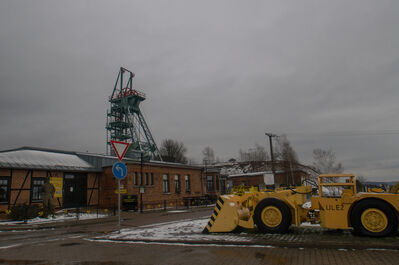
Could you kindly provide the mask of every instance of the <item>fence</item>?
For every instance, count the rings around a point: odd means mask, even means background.
[[[143,211],[163,210],[172,209],[187,209],[195,207],[207,207],[207,206],[215,203],[217,198],[216,196],[202,196],[200,197],[186,197],[182,199],[159,200],[153,201],[143,201],[142,206]],[[122,210],[132,210],[136,211],[140,210],[140,202],[136,207],[132,208],[128,208],[122,207]],[[115,215],[117,206],[116,203],[113,208],[113,212]]]
[[[206,207],[215,203],[218,196],[208,196],[192,197],[186,197],[182,199],[159,200],[155,201],[143,202],[143,211],[172,210],[170,209],[180,210],[198,207]],[[86,219],[101,218],[105,215],[117,215],[117,204],[115,203],[113,207],[105,209],[101,208],[97,205],[93,206],[85,206],[70,208],[59,209],[56,213],[56,218],[71,219],[77,219],[75,220]],[[26,223],[28,219],[31,219],[42,215],[44,210],[39,206],[33,206],[23,205],[19,205],[8,212],[8,218],[4,216],[4,220],[9,218],[22,221]],[[134,208],[122,206],[122,210],[131,210],[138,211],[141,205],[136,203]],[[11,213],[11,211],[16,214],[14,217]]]

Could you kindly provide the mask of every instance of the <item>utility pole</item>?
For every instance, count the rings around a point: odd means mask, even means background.
[[[270,152],[271,158],[271,162],[272,170],[275,186],[276,187],[277,187],[276,180],[274,164],[274,158],[273,149],[272,138],[274,137],[278,137],[277,135],[270,133],[265,133],[265,135],[269,137]]]

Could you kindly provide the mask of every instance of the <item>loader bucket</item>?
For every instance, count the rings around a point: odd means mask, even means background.
[[[222,196],[218,198],[215,208],[212,214],[208,223],[204,229],[202,233],[217,232],[230,232],[237,228],[238,223],[239,219],[237,208],[237,203],[234,202],[233,196],[236,197],[235,195],[229,195],[227,196]]]

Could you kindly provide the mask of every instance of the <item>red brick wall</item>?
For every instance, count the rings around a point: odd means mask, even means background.
[[[305,172],[299,171],[294,171],[291,175],[291,172],[286,172],[276,173],[276,183],[280,185],[286,185],[287,183],[290,185],[296,186],[300,186],[301,184],[302,178],[304,178],[307,176]]]
[[[11,183],[10,192],[9,203],[4,203],[0,204],[0,212],[3,212],[14,205],[24,204],[23,203],[42,206],[42,202],[30,202],[31,198],[31,182],[32,178],[39,177],[45,178],[48,175],[54,177],[64,177],[64,171],[51,171],[29,170],[16,169],[12,170],[8,169],[0,169],[0,177],[10,177]],[[95,184],[95,177],[100,174],[94,173],[88,173],[87,176],[87,200],[89,203],[90,193],[92,198],[91,197],[90,205],[92,206],[97,205],[98,195],[98,179]],[[62,198],[54,198],[54,205],[58,208],[62,207]]]
[[[26,203],[26,204],[30,204],[31,190],[31,179],[37,177],[46,177],[46,171],[21,170],[0,169],[0,176],[7,177],[11,176],[8,181],[11,181],[9,202],[10,206]],[[5,204],[0,204],[0,211],[4,211],[8,208],[8,204],[3,203]],[[40,205],[40,203],[31,203],[36,204]]]
[[[159,165],[143,165],[143,181],[144,183],[145,173],[153,173],[154,184],[145,186],[145,192],[143,195],[143,200],[145,208],[163,207],[163,201],[165,200],[169,206],[183,205],[183,198],[196,197],[206,194],[206,181],[203,180],[203,185],[201,188],[201,169],[192,168],[174,167]],[[99,200],[100,207],[111,208],[117,203],[117,194],[114,192],[117,188],[117,180],[113,177],[112,170],[112,166],[105,168],[104,173],[87,173],[87,202],[92,206],[96,206]],[[46,177],[47,175],[63,177],[65,172],[61,171],[53,171],[49,172],[34,170],[12,170],[10,204],[12,206],[17,197],[16,204],[29,203],[31,195],[31,177]],[[139,182],[140,164],[128,164],[128,175],[121,183],[122,188],[127,189],[127,194],[139,195],[139,184],[134,186],[134,172],[138,172],[138,180]],[[170,193],[163,193],[163,175],[168,173]],[[175,174],[180,174],[180,193],[176,193],[174,180]],[[191,188],[189,193],[186,192],[185,177],[186,174],[190,175],[190,184]],[[11,171],[8,169],[0,169],[0,176],[10,176]],[[62,198],[54,199],[54,202],[57,207],[62,207]],[[8,204],[0,204],[0,212],[4,212],[8,208]],[[27,174],[28,175],[19,196],[18,193]],[[100,184],[100,190],[97,189]],[[41,202],[36,204],[41,205]]]
[[[29,204],[30,195],[31,177],[31,171],[21,170],[17,170],[4,169],[0,170],[0,176],[5,177],[13,176],[8,180],[11,181],[11,187],[8,187],[11,189],[10,194],[9,200],[11,205],[13,204],[17,197],[18,196],[18,200],[16,204],[25,203]],[[8,204],[0,204],[0,211],[4,211],[4,210],[8,209]],[[21,187],[25,189],[20,192],[19,197],[18,195],[18,191],[15,189],[20,189]],[[23,186],[22,185],[25,178],[28,173],[28,176]]]
[[[249,186],[257,186],[262,183],[264,183],[264,176],[262,175],[258,175],[256,176],[249,176],[235,177],[231,178],[233,186],[233,187],[236,186],[242,185],[244,182],[245,184],[243,185]]]
[[[144,185],[145,193],[142,195],[144,208],[154,208],[163,207],[163,201],[166,201],[168,206],[183,205],[183,198],[198,196],[202,196],[201,183],[201,169],[182,168],[157,165],[143,165],[143,182],[145,182],[145,172],[150,176],[152,172],[154,181],[153,185]],[[110,208],[117,206],[117,194],[115,194],[115,190],[117,190],[117,179],[114,178],[112,172],[112,167],[106,167],[101,179],[100,202],[101,207]],[[127,194],[140,196],[139,192],[140,178],[140,164],[127,164],[128,170],[127,177],[121,181],[121,189],[127,189]],[[163,193],[163,175],[168,173],[169,181],[170,193]],[[174,180],[175,174],[180,174],[180,193],[176,193]],[[190,175],[190,183],[191,189],[190,193],[186,193],[185,178],[186,174]],[[137,172],[138,185],[134,185],[134,173]]]

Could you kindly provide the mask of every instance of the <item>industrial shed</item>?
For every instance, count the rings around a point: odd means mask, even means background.
[[[99,197],[99,178],[102,170],[93,166],[78,156],[76,153],[64,151],[39,148],[25,147],[17,149],[9,150],[0,152],[0,189],[2,189],[0,196],[0,212],[19,204],[27,204],[29,205],[41,203],[40,187],[45,181],[46,177],[50,177],[50,182],[56,187],[55,202],[56,207],[64,208],[75,207],[83,205],[94,206],[98,205]]]

